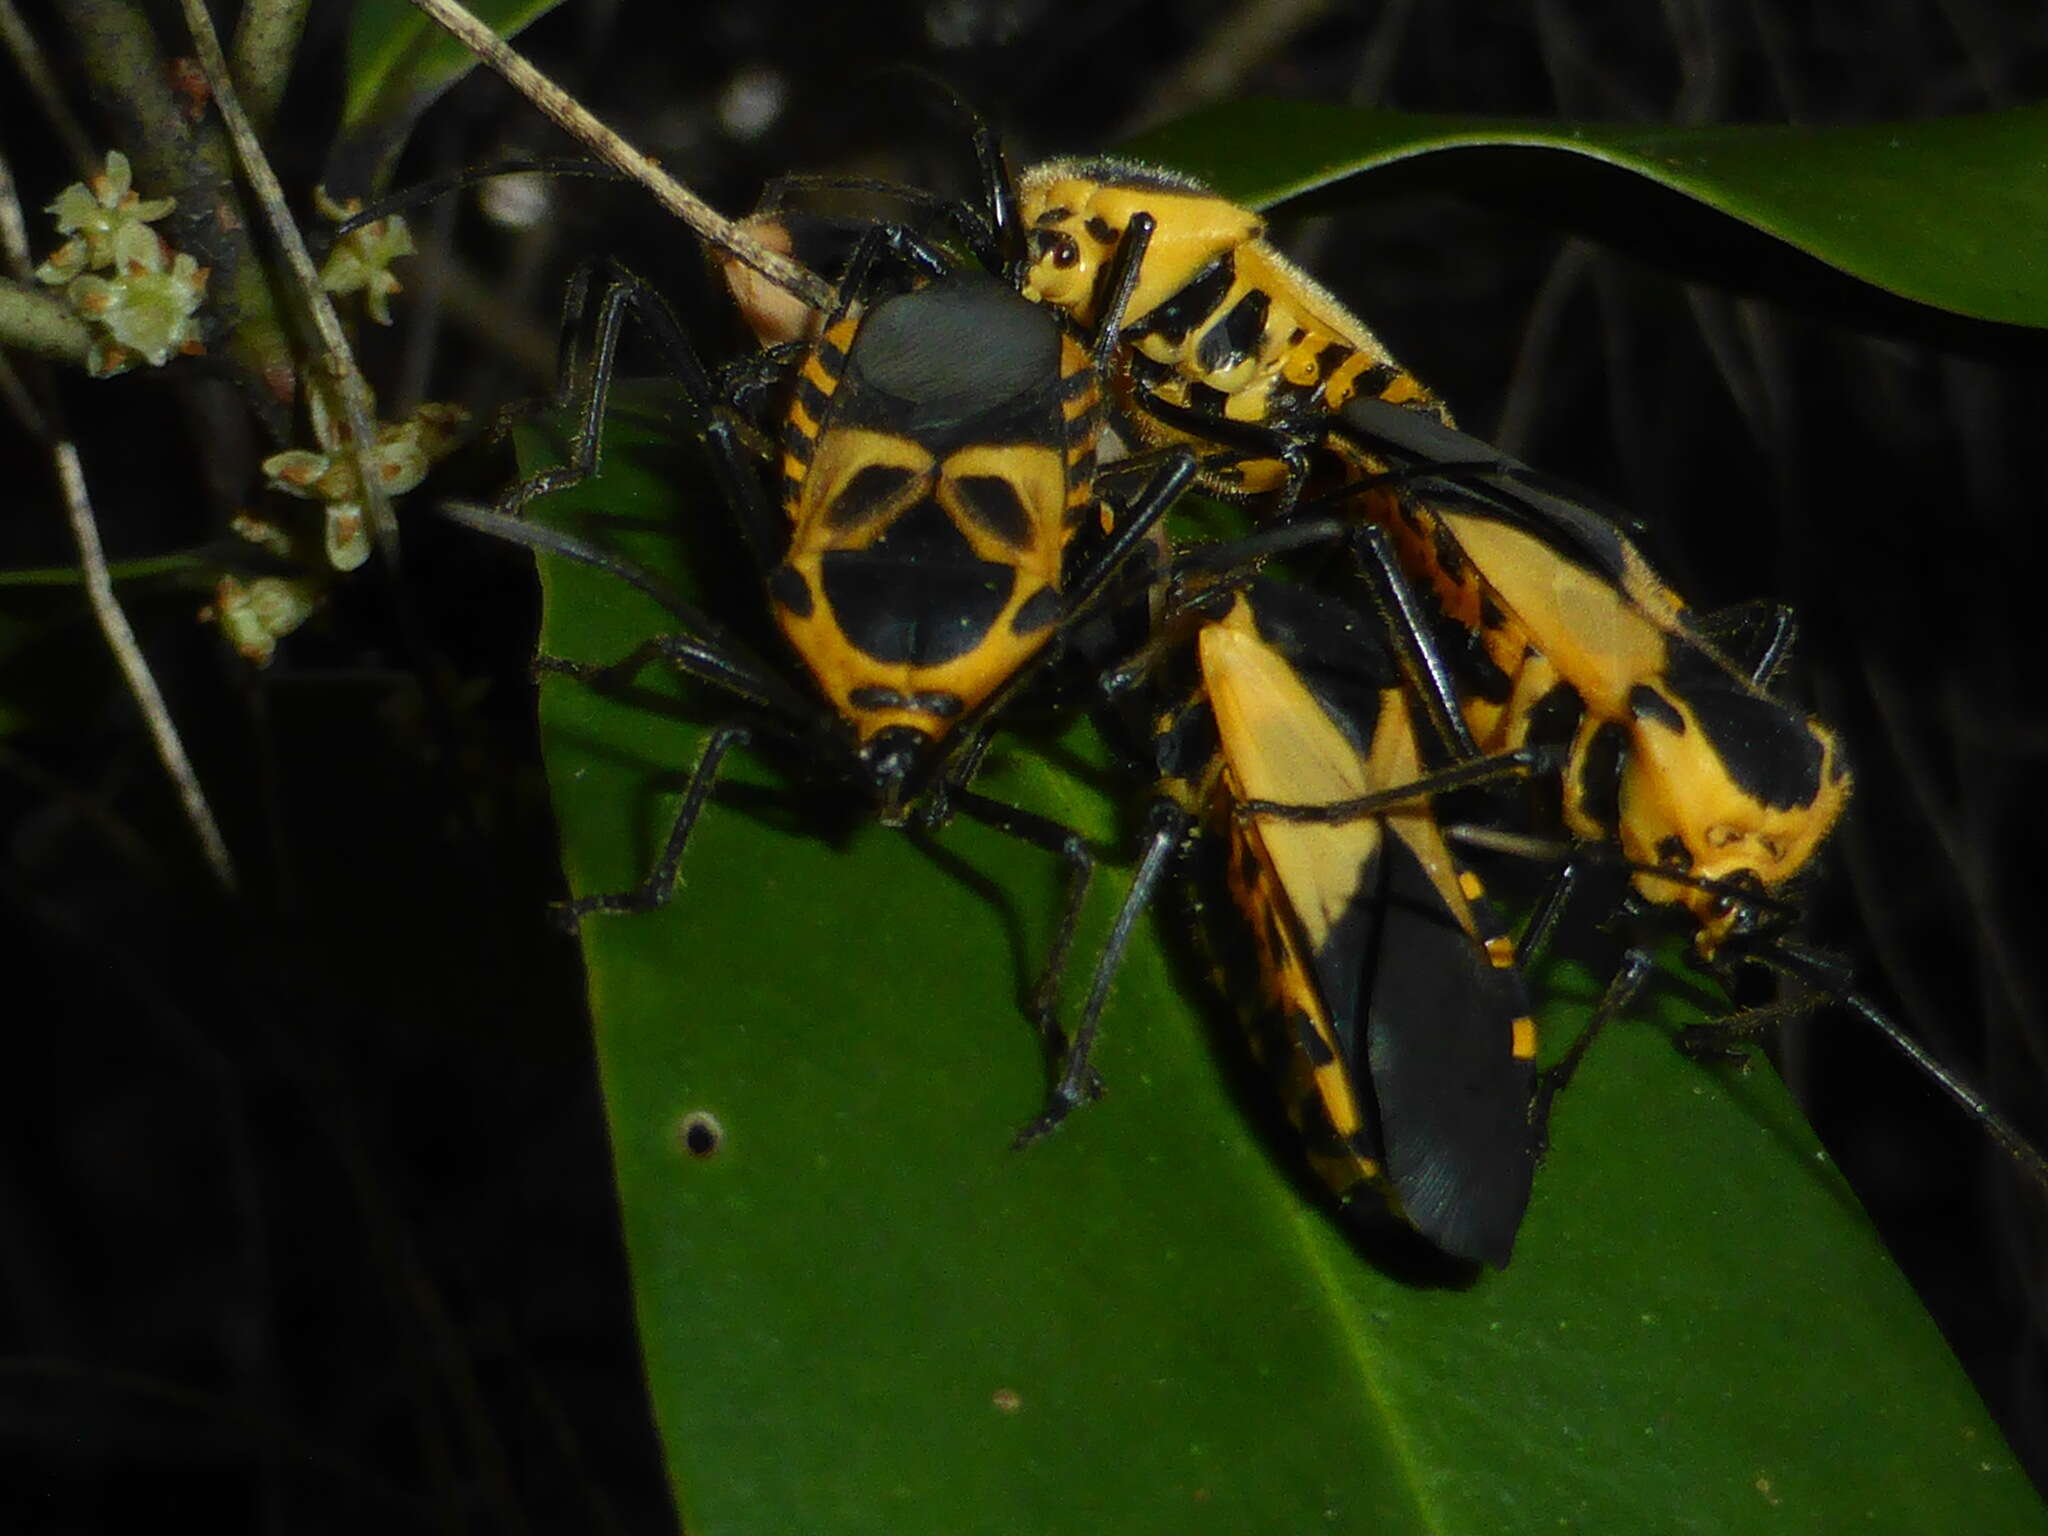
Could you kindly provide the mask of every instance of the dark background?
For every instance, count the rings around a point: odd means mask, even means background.
[[[0,1112],[0,1509],[12,1530],[100,1530],[188,1511],[222,1530],[663,1530],[672,1520],[638,1374],[575,953],[539,917],[558,884],[523,675],[532,598],[510,564],[419,518],[402,589],[366,576],[257,676],[193,622],[190,593],[132,597],[134,616],[239,856],[252,904],[216,904],[134,717],[72,597],[2,599],[0,878],[13,1023]],[[1279,221],[1279,235],[1480,433],[1639,510],[1661,567],[1702,606],[1770,595],[1800,610],[1800,681],[1850,744],[1859,796],[1813,896],[1812,932],[1853,958],[1870,991],[2042,1140],[2042,825],[2032,796],[2048,756],[2036,630],[2042,352],[1989,326],[1840,324],[1841,291],[1759,301],[1573,241],[1479,161],[1459,173],[1371,181],[1367,209]],[[1341,6],[934,1],[926,7],[621,3],[565,6],[521,46],[720,207],[741,210],[781,170],[851,170],[968,190],[964,146],[942,120],[894,111],[868,72],[904,58],[934,66],[1001,128],[1016,160],[1101,147],[1161,116],[1249,93],[1433,111],[1662,122],[1862,122],[2010,106],[2048,90],[2048,21],[2026,3],[1417,3]],[[1967,1122],[1839,1015],[1785,1043],[1784,1066],[2038,1480],[2048,1469],[2035,1291],[2042,1207]],[[460,397],[481,410],[545,386],[560,280],[581,252],[614,251],[674,294],[714,338],[727,334],[694,247],[632,190],[564,185],[541,223],[510,238],[453,197],[415,220],[453,243],[410,275],[397,334],[372,339],[368,365],[386,400]],[[191,430],[155,378],[66,391],[115,560],[204,544],[252,492],[253,460]],[[469,80],[429,116],[398,179],[565,145],[492,78]],[[71,557],[42,454],[11,417],[0,421],[0,565],[62,565]],[[332,128],[342,7],[321,4],[274,150],[289,186],[313,179]],[[25,101],[0,89],[0,139],[32,209],[72,178]],[[1692,242],[1692,225],[1614,179],[1592,192],[1602,226],[1637,250]],[[507,466],[481,448],[446,467],[443,489],[490,495]]]

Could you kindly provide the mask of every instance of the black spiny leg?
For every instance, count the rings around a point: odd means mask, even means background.
[[[718,394],[673,310],[653,287],[615,262],[610,264],[611,279],[599,307],[595,344],[582,401],[571,463],[542,470],[516,484],[496,505],[500,515],[518,519],[531,500],[574,485],[601,473],[602,429],[615,372],[620,334],[629,309],[661,348],[672,374],[704,420],[704,439],[725,504],[731,508],[754,561],[765,571],[779,559],[783,534],[776,509],[766,496],[746,444],[748,426]],[[578,371],[573,344],[592,271],[584,266],[572,281],[565,309],[563,350],[569,377]]]
[[[629,307],[663,346],[677,377],[699,409],[708,409],[713,398],[709,378],[665,300],[641,279],[613,263],[596,324],[596,341],[578,412],[578,425],[571,463],[542,470],[516,484],[497,504],[503,515],[520,516],[530,500],[576,484],[600,473],[601,431],[615,368],[619,335]],[[593,270],[588,263],[580,264],[567,289],[559,348],[563,372],[557,387],[557,403],[568,405],[575,393],[572,381],[581,370],[577,344]]]
[[[1423,745],[1434,752],[1436,761],[1468,761],[1481,756],[1459,705],[1456,686],[1448,665],[1429,632],[1424,607],[1403,572],[1385,530],[1369,524],[1354,531],[1353,546],[1403,672],[1428,724]]]
[[[1099,1077],[1083,1058],[1076,1067],[1074,1051],[1058,1021],[1058,997],[1096,866],[1096,856],[1079,834],[1053,820],[958,787],[949,795],[949,807],[1001,832],[1059,856],[1066,867],[1066,882],[1061,911],[1047,958],[1026,1006],[1042,1037],[1049,1061],[1064,1085],[1073,1076],[1072,1101],[1067,1107],[1094,1099],[1103,1091]]]
[[[1061,1073],[1050,1091],[1043,1112],[1019,1132],[1014,1145],[1023,1148],[1053,1131],[1073,1109],[1099,1095],[1101,1082],[1090,1060],[1103,1008],[1137,922],[1149,906],[1188,827],[1188,816],[1175,804],[1164,800],[1155,802],[1148,816],[1143,850],[1130,887],[1098,959],[1079,1023],[1065,1051]]]
[[[556,904],[550,909],[559,924],[573,933],[584,916],[594,912],[644,912],[660,907],[672,898],[683,852],[730,749],[748,744],[756,733],[751,725],[731,724],[713,729],[685,790],[684,795],[660,857],[641,884],[623,892],[591,894]]]
[[[1653,970],[1653,955],[1641,946],[1630,946],[1608,984],[1589,1019],[1560,1060],[1540,1073],[1531,1107],[1531,1121],[1538,1157],[1547,1154],[1549,1144],[1548,1127],[1554,1099],[1568,1086],[1590,1048],[1607,1024],[1632,1002]]]

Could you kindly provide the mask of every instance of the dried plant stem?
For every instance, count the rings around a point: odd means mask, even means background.
[[[263,213],[266,224],[293,275],[325,354],[325,371],[308,374],[311,388],[327,390],[348,430],[347,449],[353,456],[363,490],[366,515],[382,555],[395,568],[398,556],[397,528],[381,479],[369,457],[377,438],[369,392],[357,367],[344,330],[284,198],[283,191],[234,88],[220,41],[202,0],[180,0],[186,20],[241,169]]]
[[[69,440],[60,440],[51,448],[71,530],[78,549],[87,597],[98,624],[121,669],[130,692],[142,714],[159,757],[174,786],[209,863],[224,890],[233,893],[237,882],[232,859],[162,696],[113,590],[76,447]]]
[[[43,357],[83,367],[90,351],[91,337],[86,325],[52,293],[0,281],[0,345],[13,346]]]
[[[471,12],[453,0],[413,0],[418,7],[524,95],[545,114],[608,163],[646,187],[662,205],[708,243],[729,254],[787,292],[816,308],[830,309],[835,296],[830,286],[802,265],[759,244],[599,120],[511,48]]]

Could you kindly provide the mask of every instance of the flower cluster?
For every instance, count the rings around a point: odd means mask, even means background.
[[[35,271],[39,282],[64,288],[67,301],[92,327],[93,341],[87,367],[97,377],[122,373],[142,363],[160,367],[175,354],[203,351],[194,317],[204,298],[209,273],[188,254],[174,252],[150,225],[173,210],[175,199],[144,199],[133,189],[130,163],[120,151],[109,151],[102,174],[65,188],[49,206],[60,233],[71,237]]]
[[[346,448],[346,425],[333,422],[319,391],[313,392],[310,402],[316,441],[333,446],[327,451],[292,449],[270,456],[261,467],[272,489],[325,504],[325,563],[334,570],[349,571],[362,565],[371,552],[364,519],[364,492],[356,456]],[[468,414],[456,405],[429,403],[422,404],[407,420],[381,426],[366,458],[386,497],[397,497],[418,486],[433,461],[447,451]]]
[[[376,324],[390,326],[389,298],[403,287],[390,269],[396,258],[413,254],[416,249],[404,218],[393,214],[353,230],[336,241],[319,273],[322,288],[336,295],[362,290],[368,315]],[[359,198],[338,203],[329,197],[324,188],[315,188],[315,205],[324,216],[340,223],[361,209]]]
[[[317,391],[310,397],[315,439],[331,446],[325,451],[293,449],[270,456],[261,466],[271,489],[321,505],[318,530],[243,514],[232,521],[232,530],[278,563],[298,568],[289,572],[252,575],[223,574],[216,583],[214,600],[200,617],[217,623],[243,657],[260,667],[271,661],[278,641],[301,626],[322,603],[337,574],[359,568],[371,553],[361,476],[354,455],[347,450],[345,425],[335,423]],[[426,403],[403,421],[380,426],[367,460],[388,498],[416,488],[433,463],[451,449],[468,413],[453,404]]]

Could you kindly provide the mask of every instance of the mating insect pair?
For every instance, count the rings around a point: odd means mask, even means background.
[[[1448,1251],[1504,1262],[1529,1190],[1534,1039],[1508,950],[1418,798],[1461,769],[1492,771],[1489,753],[1549,745],[1562,757],[1562,821],[1585,859],[1630,866],[1639,907],[1688,914],[1702,959],[1757,955],[1803,971],[1799,953],[1760,921],[1838,816],[1848,785],[1830,734],[1768,694],[1787,627],[1780,624],[1748,669],[1659,582],[1618,530],[1529,471],[1450,429],[1445,414],[1353,319],[1262,245],[1256,220],[1183,180],[1103,161],[1030,172],[1014,197],[988,145],[988,211],[962,219],[1009,288],[957,267],[900,229],[863,236],[819,337],[792,360],[777,496],[766,491],[736,403],[720,397],[660,302],[628,280],[606,294],[578,473],[592,469],[612,348],[628,308],[648,321],[708,415],[707,443],[800,672],[747,653],[674,600],[682,629],[629,657],[626,671],[659,656],[737,696],[749,716],[712,734],[660,861],[636,892],[578,900],[577,911],[654,905],[663,898],[726,752],[744,742],[795,744],[830,777],[866,786],[884,819],[935,825],[957,809],[1061,853],[1073,871],[1063,922],[1033,1008],[1045,1020],[1091,867],[1078,837],[968,788],[1001,708],[1036,679],[1090,618],[1133,601],[1133,557],[1188,478],[1257,504],[1299,542],[1341,538],[1361,551],[1402,667],[1390,673],[1364,614],[1273,582],[1219,583],[1156,651],[1162,812],[1040,1129],[1088,1091],[1087,1045],[1123,937],[1188,830],[1207,826],[1188,867],[1224,848],[1231,908],[1211,902],[1218,932],[1254,936],[1253,973],[1295,1027],[1269,1050],[1333,1185],[1389,1185],[1406,1216]],[[1156,448],[1097,494],[1094,459],[1103,391],[1125,427]],[[489,531],[625,572],[598,549],[498,515],[467,514]],[[1353,744],[1322,777],[1299,771],[1305,741],[1331,734]],[[1295,609],[1328,613],[1284,628],[1311,641],[1232,648]],[[1379,906],[1362,940],[1338,922],[1368,889]],[[1618,1009],[1645,971],[1638,951],[1600,1016]],[[1307,681],[1318,664],[1351,680],[1321,695]],[[1435,940],[1390,917],[1421,911]],[[1055,327],[1017,289],[1064,316]]]

